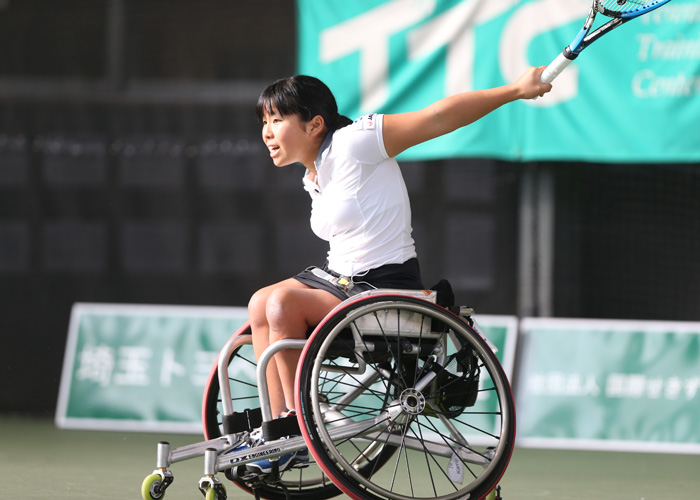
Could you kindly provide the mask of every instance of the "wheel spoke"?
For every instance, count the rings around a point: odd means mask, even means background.
[[[317,329],[304,354],[300,370],[298,404],[318,460],[322,462],[333,480],[348,494],[374,500],[403,500],[422,499],[457,500],[463,497],[481,498],[493,488],[509,460],[514,436],[512,395],[498,360],[483,339],[465,322],[441,308],[422,300],[396,296],[365,297],[338,309],[330,319]],[[368,423],[355,430],[341,431],[344,425],[359,425]],[[327,407],[332,411],[324,417]],[[348,338],[350,328],[354,336]]]

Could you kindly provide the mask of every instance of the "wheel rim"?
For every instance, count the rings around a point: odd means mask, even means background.
[[[304,354],[305,373],[306,382],[300,381],[309,395],[304,418],[312,443],[334,443],[315,447],[312,454],[346,493],[355,496],[408,500],[416,498],[436,498],[451,500],[462,497],[468,492],[485,494],[501,476],[512,451],[514,432],[514,418],[510,388],[497,360],[486,344],[459,318],[434,305],[421,300],[412,300],[402,297],[396,301],[376,298],[350,308],[343,318],[326,326],[325,332],[312,340],[317,345]],[[348,328],[371,330],[364,319],[371,318],[380,328],[374,328],[382,338],[382,322],[395,320],[386,315],[387,311],[395,313],[397,323],[412,324],[419,332],[414,344],[421,343],[420,331],[430,320],[443,325],[444,362],[450,360],[449,356],[465,350],[465,345],[476,353],[484,387],[480,388],[474,406],[461,412],[458,419],[439,405],[437,382],[418,390],[412,385],[415,380],[407,381],[405,371],[412,371],[421,378],[426,365],[417,354],[414,361],[397,351],[386,360],[366,358],[349,365],[354,367],[363,362],[383,374],[378,382],[368,383],[356,400],[367,399],[353,407],[345,405],[337,387],[360,385],[358,376],[342,373],[349,361],[332,361]],[[349,455],[346,449],[353,438],[334,441],[331,428],[339,426],[341,416],[321,425],[317,416],[327,412],[328,406],[342,409],[338,414],[347,417],[347,423],[373,419],[377,426],[368,437],[399,449],[385,468],[389,474],[359,473],[352,465],[357,448]],[[428,471],[427,490],[411,476],[411,466],[417,471],[422,459],[422,474]],[[485,413],[499,420],[497,430],[479,422]],[[454,469],[459,469],[468,485],[463,488]],[[343,375],[329,376],[329,369],[336,369]],[[492,400],[488,408],[484,407],[487,394]],[[464,458],[465,450],[472,453],[468,460]],[[484,462],[476,468],[472,462]],[[430,443],[421,449],[421,442]],[[402,370],[407,364],[411,370]],[[361,441],[359,433],[354,440]]]

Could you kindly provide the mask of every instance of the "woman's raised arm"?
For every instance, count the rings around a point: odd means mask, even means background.
[[[441,99],[421,110],[384,116],[383,132],[385,149],[390,156],[395,156],[413,146],[446,134],[474,122],[505,104],[520,99],[530,99],[543,95],[551,90],[551,84],[545,84],[540,81],[540,76],[545,67],[531,67],[514,83],[495,88],[465,92]]]

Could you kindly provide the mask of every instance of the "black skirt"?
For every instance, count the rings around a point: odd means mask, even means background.
[[[380,288],[420,290],[424,288],[420,275],[419,263],[417,257],[400,264],[388,264],[351,277],[345,277],[354,284],[349,293],[344,289],[312,273],[309,268],[294,276],[294,279],[313,288],[326,290],[342,300],[348,299],[348,297],[367,290]],[[340,277],[341,275],[328,269],[327,264],[321,268],[326,272],[336,277]]]

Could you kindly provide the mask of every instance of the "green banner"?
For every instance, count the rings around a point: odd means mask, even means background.
[[[603,449],[611,450],[700,453],[700,323],[614,321],[610,320],[526,319],[521,322],[517,404],[519,444],[524,446]]]
[[[72,311],[56,416],[57,426],[65,428],[185,432],[201,433],[201,404],[205,382],[220,350],[233,333],[247,320],[247,308],[229,308],[93,304],[76,304]]]
[[[57,426],[64,428],[201,433],[201,404],[205,382],[220,350],[233,333],[247,320],[247,308],[152,306],[120,304],[75,304],[72,311],[56,415]],[[497,354],[509,376],[513,369],[517,331],[517,319],[510,316],[478,316],[481,331],[498,350]],[[252,369],[244,373],[238,371],[236,378],[247,381],[249,387],[257,386],[255,373]],[[495,420],[489,415],[485,425],[495,425]],[[245,346],[246,353],[252,357],[252,348]]]
[[[476,315],[474,319],[480,332],[496,351],[496,356],[503,367],[508,379],[512,381],[516,351],[518,332],[518,322],[516,316],[502,316]],[[482,391],[476,403],[470,410],[470,424],[477,429],[492,429],[495,436],[500,434],[500,420],[497,416],[499,408],[493,391]],[[468,436],[471,442],[481,444],[493,444],[488,439],[484,439],[483,433],[475,430],[473,434]],[[483,369],[480,376],[480,389],[487,387],[493,387],[493,383]]]
[[[508,378],[512,380],[516,354],[518,331],[518,319],[514,316],[488,315],[480,315],[476,314],[474,318],[477,327],[482,334],[496,350],[496,355],[502,366]]]
[[[352,118],[367,112],[395,113],[419,109],[442,97],[464,90],[487,88],[514,81],[528,65],[548,65],[576,35],[589,9],[589,0],[297,0],[298,17],[299,73],[314,75],[327,83],[337,97],[342,113]],[[543,99],[511,104],[464,129],[406,151],[401,158],[412,160],[452,157],[491,157],[519,161],[561,160],[607,162],[700,162],[700,2],[696,0],[674,0],[660,9],[620,27],[592,45],[554,81],[555,89]]]

